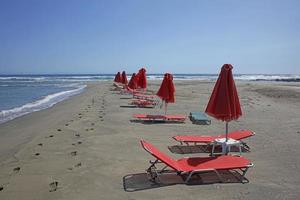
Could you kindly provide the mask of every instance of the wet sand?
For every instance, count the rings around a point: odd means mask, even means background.
[[[133,113],[148,113],[155,114],[162,112],[159,107],[151,109],[119,107],[128,104],[127,96],[117,94],[110,90],[112,83],[104,81],[90,84],[82,94],[75,96],[48,109],[30,114],[0,125],[0,199],[128,199],[299,199],[300,191],[300,158],[298,154],[300,147],[300,84],[278,83],[236,82],[244,115],[237,121],[230,122],[229,130],[248,129],[255,131],[257,135],[245,140],[251,148],[251,152],[244,152],[243,155],[252,161],[255,166],[249,170],[246,176],[250,182],[243,185],[225,173],[227,183],[218,183],[216,177],[210,173],[202,175],[190,185],[184,184],[181,178],[175,175],[165,176],[161,185],[153,184],[146,179],[145,170],[149,165],[149,160],[153,158],[141,147],[139,142],[142,138],[148,141],[173,158],[179,158],[185,156],[207,156],[207,154],[194,151],[187,154],[173,153],[167,148],[177,147],[178,143],[171,137],[180,134],[199,134],[212,135],[224,133],[225,123],[212,119],[212,125],[195,125],[188,120],[183,124],[145,124],[129,122]],[[199,81],[175,81],[176,91],[176,103],[168,105],[168,114],[187,114],[191,111],[203,111],[209,99],[214,83]],[[161,81],[150,81],[150,89],[157,90]]]

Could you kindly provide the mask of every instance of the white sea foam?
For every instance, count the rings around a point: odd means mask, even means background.
[[[47,79],[44,77],[39,77],[23,76],[0,76],[0,80],[9,80],[16,81],[20,80],[23,81],[21,80],[26,81],[41,81]]]
[[[300,75],[265,75],[259,74],[257,75],[238,75],[234,77],[237,80],[254,81],[290,81],[288,80],[292,81],[294,80],[295,81],[300,80]]]
[[[24,115],[30,113],[44,109],[51,107],[57,103],[62,101],[70,97],[71,96],[81,93],[86,86],[87,85],[84,85],[72,90],[64,91],[48,95],[43,98],[38,100],[34,102],[28,103],[22,106],[7,110],[0,111],[0,123],[4,123],[5,122]]]

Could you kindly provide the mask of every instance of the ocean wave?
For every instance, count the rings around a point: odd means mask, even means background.
[[[25,104],[25,105],[11,109],[7,110],[0,111],[0,123],[3,123],[7,121],[11,120],[29,113],[35,112],[44,109],[51,107],[59,102],[60,102],[74,95],[81,93],[86,86],[86,85],[71,90],[65,91],[64,91],[48,95],[43,98],[33,102]]]
[[[0,80],[4,80],[9,81],[7,80],[16,81],[42,81],[46,79],[46,77],[33,77],[27,76],[29,77],[25,76],[24,77],[22,76],[0,76]]]
[[[234,77],[238,80],[253,81],[290,81],[294,81],[298,82],[300,79],[300,75],[238,75]]]
[[[300,82],[300,75],[265,75],[261,74],[255,75],[248,74],[242,75],[243,74],[238,74],[233,76],[235,80],[244,81],[266,81],[285,82]],[[213,81],[217,79],[218,78],[218,74],[210,74],[206,75],[196,74],[173,74],[174,80],[196,80],[209,81]],[[159,75],[147,75],[148,80],[162,80],[164,76],[163,74]]]

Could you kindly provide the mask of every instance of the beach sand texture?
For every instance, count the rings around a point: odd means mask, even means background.
[[[237,183],[232,177],[228,177],[228,183],[217,183],[214,174],[203,174],[190,185],[184,184],[181,178],[175,175],[163,177],[164,184],[156,185],[148,181],[145,175],[145,170],[149,165],[149,160],[153,158],[140,145],[140,139],[145,139],[173,158],[179,158],[185,156],[204,156],[209,154],[190,153],[184,154],[170,152],[167,146],[174,150],[178,144],[171,136],[181,134],[198,134],[213,135],[223,133],[225,129],[225,123],[212,119],[212,125],[196,125],[187,120],[185,124],[145,124],[129,122],[133,113],[150,113],[154,114],[161,112],[158,108],[150,109],[119,107],[128,104],[129,100],[126,95],[119,95],[109,89],[113,87],[111,81],[102,81],[89,84],[86,90],[82,93],[45,110],[30,114],[0,125],[0,200],[68,199],[72,200],[115,199],[173,199],[276,199],[300,199],[300,193],[300,120],[300,85],[289,83],[236,82],[242,107],[243,115],[238,121],[229,122],[229,130],[248,129],[255,131],[256,135],[246,140],[252,151],[242,154],[254,163],[254,167],[250,168],[246,176],[250,182],[245,184]],[[193,81],[175,81],[176,91],[176,103],[168,105],[168,114],[187,114],[191,111],[204,111],[215,82]],[[150,81],[150,89],[157,90],[161,81]],[[123,177],[128,178],[123,183]]]

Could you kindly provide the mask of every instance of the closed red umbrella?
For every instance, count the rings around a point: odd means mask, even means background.
[[[217,81],[215,85],[209,101],[205,112],[209,115],[215,118],[226,122],[226,141],[228,141],[228,123],[229,121],[238,119],[242,114],[241,108],[237,91],[233,77],[232,72],[232,68],[233,68],[231,64],[223,64],[222,68]]]
[[[122,79],[121,76],[120,72],[119,72],[115,75],[114,82],[116,82],[120,83]]]
[[[174,97],[175,92],[175,88],[173,82],[173,76],[171,74],[167,73],[164,76],[164,78],[160,87],[156,95],[162,99],[165,103],[165,114],[167,111],[167,104],[170,103],[174,103],[175,101],[175,95]]]
[[[146,71],[144,68],[141,68],[138,73],[137,75],[138,79],[138,83],[137,81],[138,87],[143,89],[147,88],[147,84]]]
[[[121,78],[121,82],[126,85],[128,82],[126,74],[125,70],[124,72],[123,70]]]
[[[130,80],[128,84],[128,87],[132,89],[137,89],[137,80],[138,82],[137,77],[135,73],[133,73]]]

